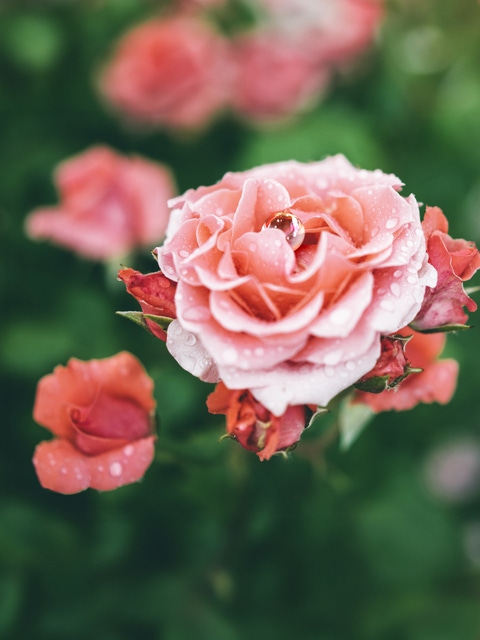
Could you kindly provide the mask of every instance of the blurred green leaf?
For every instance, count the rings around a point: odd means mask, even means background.
[[[22,67],[29,71],[46,71],[57,61],[61,53],[63,44],[63,33],[53,18],[48,15],[26,12],[22,14],[17,14],[4,21],[2,29],[3,33],[3,45],[9,55]]]

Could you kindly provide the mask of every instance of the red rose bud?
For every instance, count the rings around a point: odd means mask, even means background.
[[[448,234],[448,222],[441,210],[437,207],[427,207],[422,226],[427,242],[427,250],[430,264],[434,266],[438,274],[438,279],[435,287],[427,287],[424,299],[420,310],[411,325],[416,331],[426,331],[434,329],[461,328],[465,323],[468,317],[462,307],[466,307],[470,312],[476,311],[477,305],[466,293],[463,286],[463,282],[470,279],[480,267],[480,255],[474,243],[461,239],[452,239]]]
[[[174,299],[176,287],[176,283],[168,279],[160,271],[147,274],[143,274],[131,268],[124,268],[118,272],[118,279],[124,282],[128,293],[136,299],[142,310],[142,314],[133,313],[134,316],[140,315],[142,324],[154,335],[162,341],[166,341],[166,331],[163,325],[168,325],[168,320],[176,318],[175,303]],[[163,323],[144,316],[157,316],[160,319],[166,319]],[[132,314],[121,312],[132,320]]]
[[[381,354],[374,368],[354,385],[359,390],[371,393],[380,393],[385,390],[395,388],[408,374],[416,372],[420,372],[420,369],[414,369],[410,368],[410,364],[405,355],[405,347],[412,336],[394,335],[381,337]]]
[[[387,388],[383,393],[366,393],[362,391],[357,392],[355,402],[366,404],[376,413],[389,410],[403,411],[411,409],[419,403],[429,403],[436,402],[444,404],[450,401],[455,389],[458,372],[458,363],[452,359],[440,359],[440,355],[444,347],[446,339],[445,333],[418,333],[407,327],[399,331],[402,335],[412,335],[406,347],[409,361],[417,374],[405,378],[393,389]]]
[[[251,392],[247,390],[230,390],[221,381],[207,399],[208,410],[212,413],[226,415],[227,433],[236,439],[245,449],[255,452],[261,460],[268,460],[274,453],[285,450],[297,443],[305,427],[306,417],[304,407],[300,406],[289,406],[284,414],[279,417],[274,415],[255,399]]]

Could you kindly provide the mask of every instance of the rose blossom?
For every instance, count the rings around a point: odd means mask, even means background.
[[[221,381],[207,399],[207,407],[211,413],[218,413],[226,415],[227,433],[234,437],[247,450],[256,452],[260,460],[267,460],[276,452],[285,450],[295,444],[299,439],[305,427],[306,418],[304,406],[290,406],[283,415],[279,417],[275,416],[258,402],[248,390],[230,390]]]
[[[294,38],[303,43],[304,48],[314,55],[319,62],[338,64],[350,59],[370,45],[384,12],[381,0],[259,0],[266,12],[265,19],[269,25],[290,39]]]
[[[130,158],[122,156],[105,146],[96,146],[60,164],[55,172],[55,179],[61,202],[57,207],[37,209],[26,218],[26,231],[32,239],[47,239],[74,251],[86,258],[94,260],[107,260],[121,256],[140,246],[149,246],[163,238],[168,221],[169,211],[165,201],[175,193],[171,173],[163,166],[136,156]]]
[[[167,278],[160,272],[149,273],[145,275],[135,270],[129,268],[125,268],[119,271],[118,276],[119,280],[123,281],[129,294],[133,296],[139,303],[144,314],[172,318],[176,317],[174,298],[176,284]],[[166,341],[166,333],[160,326],[153,321],[147,318],[146,323],[148,328],[155,336],[163,341]]]
[[[137,121],[175,128],[194,128],[202,126],[224,105],[229,92],[229,85],[231,72],[226,41],[197,16],[181,16],[152,20],[138,26],[124,35],[100,78],[99,87],[108,102],[120,112]]]
[[[449,402],[455,390],[458,373],[458,363],[452,359],[438,360],[439,356],[444,348],[446,337],[445,333],[424,334],[415,332],[408,326],[396,333],[405,336],[413,336],[406,345],[405,349],[407,358],[412,368],[421,369],[421,372],[409,374],[396,388],[386,390],[379,394],[365,393],[357,393],[356,401],[366,404],[375,412],[391,410],[403,411],[411,409],[419,403],[429,403],[436,402],[445,404]]]
[[[465,305],[470,312],[476,311],[477,305],[464,291],[463,282],[470,279],[480,267],[480,255],[474,243],[461,239],[452,239],[448,234],[448,222],[441,210],[437,207],[427,207],[422,225],[427,241],[427,248],[430,262],[438,272],[438,281],[434,288],[427,288],[424,300],[419,313],[414,320],[413,326],[419,330],[426,330],[446,325],[464,324],[468,318],[467,314],[462,310]]]
[[[232,44],[236,66],[235,82],[232,92],[232,108],[242,115],[259,121],[274,118],[283,118],[293,114],[307,105],[314,99],[318,98],[330,75],[327,69],[315,63],[300,41],[288,41],[279,34],[267,32],[254,32],[236,39]]]
[[[89,487],[104,491],[140,480],[153,460],[155,439],[153,422],[156,403],[153,397],[153,382],[133,355],[125,351],[114,356],[101,360],[82,361],[72,358],[66,366],[57,366],[52,374],[44,376],[38,384],[33,414],[34,420],[54,433],[55,439],[40,443],[36,448],[33,461],[41,486],[57,492],[67,494],[77,493]]]
[[[255,399],[277,417],[284,415],[289,405],[324,405],[373,368],[380,354],[381,336],[394,333],[414,319],[421,305],[426,285],[435,286],[436,271],[428,264],[418,205],[412,194],[407,199],[398,194],[402,182],[393,175],[356,169],[341,155],[318,162],[303,164],[293,161],[268,165],[237,173],[228,173],[216,185],[190,190],[171,202],[173,209],[165,243],[158,250],[159,265],[164,275],[178,283],[175,296],[177,317],[167,329],[167,348],[182,366],[205,381],[215,382],[221,379],[229,389],[249,389]]]

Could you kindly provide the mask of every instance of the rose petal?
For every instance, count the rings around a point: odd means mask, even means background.
[[[139,481],[153,461],[154,453],[155,435],[129,443],[121,449],[117,449],[85,459],[91,476],[90,487],[102,491],[112,490],[124,485]]]
[[[42,487],[63,494],[73,494],[86,490],[90,485],[90,474],[87,458],[77,451],[71,443],[62,439],[57,439],[41,443],[36,447],[33,459],[33,463],[40,483]]]

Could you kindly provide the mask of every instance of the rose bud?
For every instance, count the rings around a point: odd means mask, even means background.
[[[455,390],[458,372],[458,363],[452,359],[438,359],[445,345],[446,337],[445,333],[438,333],[426,334],[418,333],[407,327],[399,332],[403,336],[412,336],[406,345],[405,350],[412,369],[420,371],[406,377],[394,389],[387,389],[380,393],[357,392],[356,401],[366,404],[376,413],[389,410],[403,411],[411,409],[419,403],[429,403],[436,402],[443,404],[449,402]]]
[[[73,358],[65,366],[57,366],[52,374],[44,376],[38,383],[33,413],[34,420],[51,431],[56,436],[53,440],[42,442],[36,448],[33,461],[40,484],[45,488],[64,494],[73,494],[91,488],[106,491],[140,480],[153,460],[155,439],[154,430],[154,413],[156,404],[153,395],[153,382],[136,358],[128,352],[122,352],[114,356],[100,360],[81,361]]]
[[[398,385],[407,375],[422,371],[411,368],[405,354],[405,347],[411,336],[392,335],[381,337],[381,354],[375,366],[367,375],[362,377],[354,386],[361,391],[373,393],[380,393],[387,389],[392,389]]]
[[[274,453],[285,450],[297,443],[306,425],[305,409],[301,406],[289,406],[284,414],[279,417],[275,416],[253,397],[249,390],[231,390],[226,387],[221,381],[207,399],[207,406],[210,413],[226,415],[227,433],[238,441],[245,449],[255,452],[261,460],[268,460]]]
[[[127,292],[135,298],[141,306],[142,312],[144,314],[164,319],[166,325],[168,325],[168,319],[172,319],[176,317],[175,303],[174,299],[176,284],[164,276],[160,271],[147,274],[143,274],[131,268],[124,268],[119,271],[118,275],[118,279],[125,283]],[[147,317],[142,317],[142,323],[146,322],[146,328],[154,335],[162,341],[166,341],[167,336],[164,328],[160,325],[161,319],[157,322]],[[128,317],[132,316],[129,312],[119,313]]]

